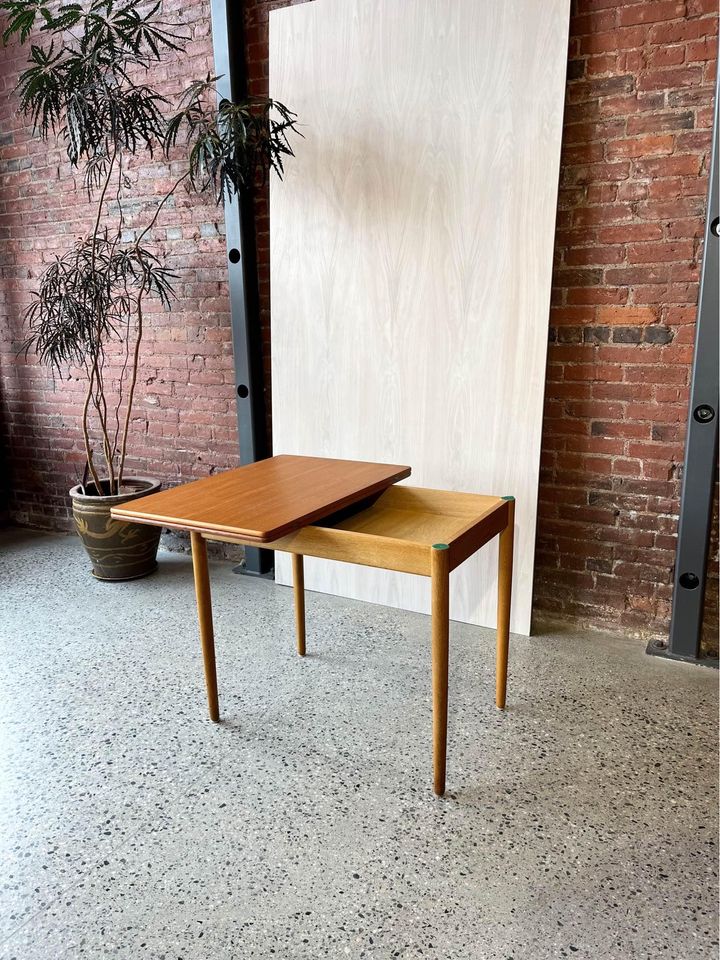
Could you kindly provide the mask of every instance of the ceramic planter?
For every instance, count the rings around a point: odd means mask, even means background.
[[[77,531],[92,562],[92,573],[98,580],[119,581],[141,578],[153,572],[157,567],[156,557],[162,528],[113,519],[110,514],[111,508],[125,502],[159,491],[161,482],[146,478],[131,478],[123,481],[122,494],[98,496],[82,492],[82,486],[75,486],[70,491],[73,507],[73,515]]]

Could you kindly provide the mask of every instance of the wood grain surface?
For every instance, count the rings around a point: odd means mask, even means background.
[[[270,93],[297,110],[304,134],[284,180],[271,187],[271,248],[273,425],[275,448],[294,453],[412,462],[414,484],[445,489],[517,497],[512,630],[528,634],[530,622],[542,408],[570,0],[316,0],[270,13]],[[308,559],[305,566],[305,587],[428,612],[428,583],[407,576]],[[497,547],[494,542],[452,574],[452,617],[489,626],[495,625]],[[277,555],[277,579],[291,583],[290,559]]]
[[[233,534],[249,542],[267,543],[380,491],[397,481],[410,475],[410,467],[392,464],[281,455],[131,501],[113,510],[113,517],[139,521],[174,528],[196,530],[206,533]]]
[[[397,486],[391,486],[368,506],[356,505],[351,514],[343,519],[324,520],[303,527],[268,544],[268,548],[296,556],[321,558],[430,577],[432,553],[441,546],[447,552],[447,564],[450,572],[508,526],[508,502],[499,498]],[[241,536],[213,533],[210,538],[239,543],[246,542]],[[298,583],[298,572],[296,568],[293,582]]]

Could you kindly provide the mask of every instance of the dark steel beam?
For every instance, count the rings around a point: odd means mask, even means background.
[[[717,473],[718,429],[720,382],[719,359],[720,347],[719,324],[720,311],[719,294],[719,203],[718,180],[720,173],[718,155],[719,79],[716,93],[707,218],[696,328],[690,402],[685,450],[684,469],[669,642],[665,645],[656,642],[649,645],[648,653],[701,663],[700,650],[713,500]]]
[[[236,401],[241,465],[267,457],[265,405],[257,271],[257,261],[252,194],[249,188],[240,195],[226,199],[224,208],[233,348],[235,371]],[[231,0],[211,0],[211,11],[215,72],[220,77],[217,83],[218,97],[236,102],[247,96],[247,80],[242,3]],[[272,570],[273,552],[249,547],[245,549],[245,573],[264,574]]]

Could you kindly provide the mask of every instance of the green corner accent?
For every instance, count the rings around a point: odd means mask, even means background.
[[[445,550],[449,549],[447,544],[442,543],[432,544],[432,548],[438,550]]]
[[[515,501],[515,497],[514,496],[506,495],[508,496],[503,496],[501,499],[505,501]]]

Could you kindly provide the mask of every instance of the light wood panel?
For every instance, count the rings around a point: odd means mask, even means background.
[[[413,484],[516,496],[516,538],[512,630],[529,633],[543,391],[570,0],[316,0],[270,12],[270,93],[297,109],[305,136],[283,182],[271,187],[273,422],[275,449],[283,452],[409,462],[413,465]],[[308,559],[305,566],[305,587],[426,611],[430,610],[428,584],[407,576]],[[497,547],[493,543],[452,575],[451,613],[454,618],[491,625],[495,623]],[[278,555],[277,579],[290,583],[290,561]]]

